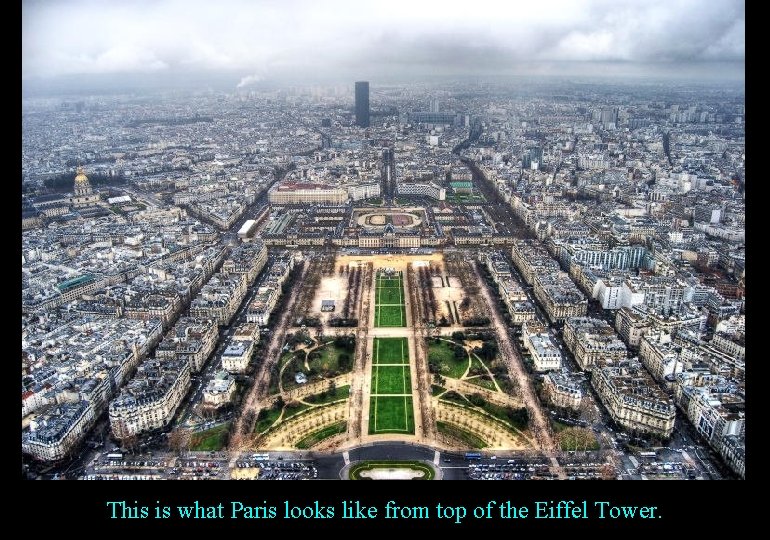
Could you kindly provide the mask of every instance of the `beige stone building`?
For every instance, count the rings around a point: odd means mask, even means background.
[[[637,360],[625,360],[596,368],[590,382],[615,422],[629,430],[652,434],[667,438],[672,434],[676,415],[674,402],[661,390]]]
[[[315,203],[324,204],[345,204],[349,197],[348,192],[344,189],[329,185],[324,184],[289,182],[285,182],[272,189],[268,195],[268,199],[271,204],[311,204]]]

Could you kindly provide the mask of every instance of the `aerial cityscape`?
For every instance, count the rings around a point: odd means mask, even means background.
[[[318,479],[610,480],[745,479],[745,106],[743,74],[743,3],[724,1],[696,20],[712,37],[688,29],[690,48],[660,40],[625,42],[633,14],[610,39],[612,54],[573,28],[544,22],[530,12],[463,17],[450,2],[446,18],[429,9],[401,28],[397,17],[361,23],[352,36],[319,53],[306,43],[358,21],[355,14],[309,28],[317,13],[306,2],[295,16],[302,53],[290,50],[274,27],[258,52],[245,53],[227,38],[190,39],[188,60],[164,48],[170,41],[110,31],[116,17],[139,29],[140,13],[105,10],[93,47],[115,41],[101,56],[84,39],[51,46],[46,30],[80,16],[90,3],[23,4],[22,185],[22,476],[29,479],[240,479],[263,480]],[[518,16],[555,39],[542,58],[495,26]],[[652,2],[636,14],[649,35],[664,31],[647,20],[688,21],[691,7]],[[250,23],[280,25],[290,7],[226,0],[228,5],[261,13]],[[493,38],[479,49],[436,46],[437,40],[483,29]],[[218,18],[196,3],[181,23]],[[203,50],[207,68],[228,68],[204,80],[194,69]],[[171,0],[158,3],[156,18],[180,6]],[[383,44],[378,23],[395,52],[370,52]],[[258,54],[278,50],[273,64]],[[587,13],[605,5],[584,1]],[[711,20],[727,20],[718,35]],[[608,7],[607,21],[622,16]]]

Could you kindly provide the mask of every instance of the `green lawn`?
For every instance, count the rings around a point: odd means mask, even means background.
[[[337,388],[335,394],[333,395],[327,392],[323,398],[321,393],[303,398],[303,401],[317,405],[329,403],[340,400],[349,398],[350,385],[346,385]]]
[[[295,415],[309,408],[310,406],[303,403],[297,402],[293,402],[286,405],[284,411],[284,415],[282,419],[282,422]]]
[[[469,376],[476,375],[472,378],[465,379],[469,382],[476,385],[493,391],[498,390],[490,377],[483,363],[476,354],[472,355],[471,369],[469,372]]]
[[[390,397],[386,396],[382,397],[374,396],[371,400],[369,422],[369,434],[395,433],[414,434],[414,429],[413,406],[411,397]]]
[[[372,394],[410,394],[411,390],[409,365],[403,365],[401,366],[374,366],[372,374]]]
[[[395,397],[379,396],[383,394],[411,394],[411,381],[408,360],[408,344],[406,338],[375,338],[373,342],[373,362],[371,392],[369,433],[373,434],[384,433],[414,433],[412,398],[404,396]]]
[[[525,409],[518,409],[499,405],[485,401],[481,407],[485,411],[491,415],[501,420],[510,424],[515,428],[521,430],[527,430],[529,422],[528,419],[528,414]]]
[[[299,386],[296,382],[295,375],[298,371],[303,371],[310,382],[333,377],[351,371],[352,367],[352,351],[337,347],[331,342],[310,353],[308,361],[310,372],[306,369],[304,361],[304,354],[300,351],[291,354],[286,361],[282,355],[280,362],[288,364],[282,375],[282,382],[284,390],[289,390]],[[347,359],[344,363],[339,360],[341,355],[347,355]]]
[[[504,376],[497,375],[496,380],[501,390],[505,393],[512,395],[516,393],[515,391],[517,387],[515,386],[508,375]]]
[[[465,444],[472,449],[481,449],[489,446],[486,442],[474,434],[456,425],[440,421],[436,422],[438,432],[449,436]]]
[[[230,423],[226,423],[207,430],[196,433],[192,436],[190,450],[195,451],[217,451],[223,448],[226,440],[227,433]]]
[[[406,338],[374,338],[373,343],[373,364],[408,364],[408,346]]]
[[[406,313],[404,305],[378,305],[376,308],[376,314],[375,327],[406,327]]]
[[[402,327],[406,326],[406,312],[404,303],[403,284],[403,278],[399,272],[398,277],[392,278],[378,276],[376,282],[375,327]]]
[[[282,407],[275,407],[275,406],[269,409],[262,409],[255,426],[255,432],[260,433],[268,429],[278,418],[281,415]]]
[[[437,365],[439,373],[444,376],[459,379],[465,372],[468,367],[468,362],[467,355],[461,359],[456,359],[454,355],[454,345],[442,340],[435,342],[429,339],[428,346],[428,359],[429,365]]]
[[[403,290],[399,282],[398,286],[382,287],[378,287],[376,293],[376,302],[379,304],[393,304],[400,305],[404,303],[403,294]]]
[[[470,405],[470,403],[467,398],[460,394],[454,391],[449,391],[442,395],[440,399],[442,401],[452,402],[460,405],[466,407]]]
[[[464,379],[468,382],[480,387],[488,389],[494,391],[498,390],[497,389],[493,381],[489,379],[489,376],[485,374],[486,375],[477,376],[472,378]]]
[[[270,373],[270,380],[268,392],[270,394],[274,394],[278,392],[279,388],[279,378],[280,369],[286,362],[291,360],[294,356],[294,352],[283,352],[280,357],[278,361],[273,366]]]
[[[281,379],[284,391],[300,386],[296,383],[295,375],[299,370],[307,374],[307,371],[302,360],[295,358],[291,358],[288,362],[286,367],[283,372]]]
[[[300,449],[308,449],[325,439],[340,433],[344,433],[347,429],[347,421],[341,421],[321,429],[310,434],[303,438],[294,445]]]
[[[339,361],[340,354],[348,354],[350,357],[352,353],[348,350],[336,347],[333,342],[315,350],[321,354],[320,358],[311,360],[310,364],[311,368],[315,368],[325,376],[331,376],[335,373],[341,374],[350,371],[347,366],[340,366]],[[352,361],[351,366],[352,369]]]

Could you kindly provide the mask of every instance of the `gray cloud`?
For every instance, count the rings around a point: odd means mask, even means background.
[[[745,13],[743,0],[542,0],[522,3],[493,0],[453,0],[418,2],[411,0],[324,0],[219,0],[215,2],[188,0],[127,0],[115,3],[92,0],[54,1],[24,1],[22,15],[22,73],[24,78],[79,74],[187,72],[214,70],[241,71],[244,85],[255,81],[248,74],[266,78],[290,74],[371,73],[425,72],[443,74],[514,72],[549,63],[614,62],[637,63],[641,65],[728,62],[743,64],[745,52]]]

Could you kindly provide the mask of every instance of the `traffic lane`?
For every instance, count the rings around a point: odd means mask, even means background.
[[[344,459],[341,454],[336,454],[334,455],[316,456],[314,461],[319,479],[339,479],[340,472],[345,465]]]
[[[406,460],[422,460],[433,461],[435,453],[433,449],[424,447],[416,446],[406,443],[374,443],[373,445],[361,447],[350,451],[350,461],[357,461],[381,459]]]

